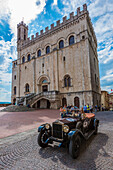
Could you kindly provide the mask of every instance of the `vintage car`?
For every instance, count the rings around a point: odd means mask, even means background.
[[[44,148],[48,146],[48,144],[52,144],[54,142],[52,141],[60,142],[59,146],[64,146],[68,147],[69,151],[69,154],[73,157],[71,158],[76,158],[78,157],[80,152],[81,142],[83,139],[86,140],[88,140],[91,135],[96,134],[97,134],[99,124],[99,120],[96,119],[94,114],[92,113],[86,113],[85,115],[80,113],[75,113],[74,115],[68,114],[61,118],[52,123],[52,125],[48,123],[44,124],[41,125],[38,129],[39,134],[37,140],[40,147]]]

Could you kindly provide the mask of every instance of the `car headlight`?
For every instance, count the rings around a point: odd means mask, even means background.
[[[65,133],[69,132],[69,126],[68,125],[64,125],[63,130]]]
[[[49,124],[46,124],[45,127],[47,130],[51,127],[50,126]]]

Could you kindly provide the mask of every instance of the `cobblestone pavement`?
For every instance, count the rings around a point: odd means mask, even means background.
[[[94,136],[91,137],[87,142],[83,142],[81,151],[80,156],[76,159],[75,160],[70,157],[67,150],[64,148],[59,148],[57,144],[53,146],[48,147],[44,149],[40,148],[37,143],[37,133],[36,131],[25,138],[16,140],[13,141],[8,143],[8,141],[2,145],[1,144],[0,155],[0,169],[4,169],[9,170],[9,169],[14,170],[53,170],[51,169],[58,170],[66,169],[88,170],[97,170],[95,169],[102,170],[113,170],[113,112],[100,112],[96,114],[96,116],[100,121],[99,131],[98,135]]]

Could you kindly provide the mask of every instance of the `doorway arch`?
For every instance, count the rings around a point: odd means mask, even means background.
[[[38,87],[38,93],[42,92],[46,92],[50,90],[50,80],[48,76],[47,75],[43,75],[41,76],[40,76],[38,80],[38,85],[37,83]]]
[[[67,99],[64,97],[62,100],[62,106],[67,105]]]
[[[51,101],[47,100],[47,108],[50,109],[50,102]]]
[[[14,98],[13,101],[13,105],[17,104],[16,103],[16,98]]]
[[[74,100],[74,106],[77,106],[79,108],[80,107],[79,104],[79,97],[75,97]]]

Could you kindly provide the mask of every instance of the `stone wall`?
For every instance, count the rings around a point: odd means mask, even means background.
[[[17,66],[17,70],[13,69],[13,76],[17,73],[17,81],[12,80],[12,100],[14,97],[13,92],[14,86],[17,86],[17,92],[16,97],[20,97],[25,96],[25,86],[27,82],[30,87],[29,93],[34,93],[38,94],[38,93],[42,92],[42,86],[41,82],[45,79],[47,80],[48,91],[60,91],[60,102],[58,102],[58,107],[62,102],[62,98],[66,97],[68,104],[74,104],[73,102],[75,97],[78,96],[80,100],[80,106],[87,103],[92,104],[96,103],[98,97],[100,103],[100,87],[99,72],[97,50],[97,42],[96,38],[90,19],[89,14],[87,10],[87,6],[84,4],[82,12],[78,7],[77,11],[77,15],[74,16],[74,12],[70,14],[70,18],[63,17],[63,22],[57,21],[55,27],[52,23],[50,31],[46,26],[45,32],[41,30],[40,35],[37,33],[35,38],[34,34],[31,38],[27,38],[24,42],[23,38],[23,34],[21,34],[22,38],[17,42],[18,55]],[[71,79],[71,87],[64,87],[64,75],[69,75]],[[75,43],[69,46],[69,36],[74,35]],[[18,24],[18,29],[20,28],[28,30],[28,27],[23,23]],[[59,49],[59,43],[60,39],[64,41],[64,47],[61,49]],[[50,45],[50,53],[46,55],[46,47]],[[37,52],[40,48],[41,52],[41,56],[37,58]],[[28,53],[31,57],[31,61],[27,61]],[[95,81],[95,73],[98,79],[98,88],[97,85],[97,81]],[[25,58],[25,63],[22,63],[22,59],[23,55]],[[96,68],[94,65],[94,59],[95,57],[95,62]]]

